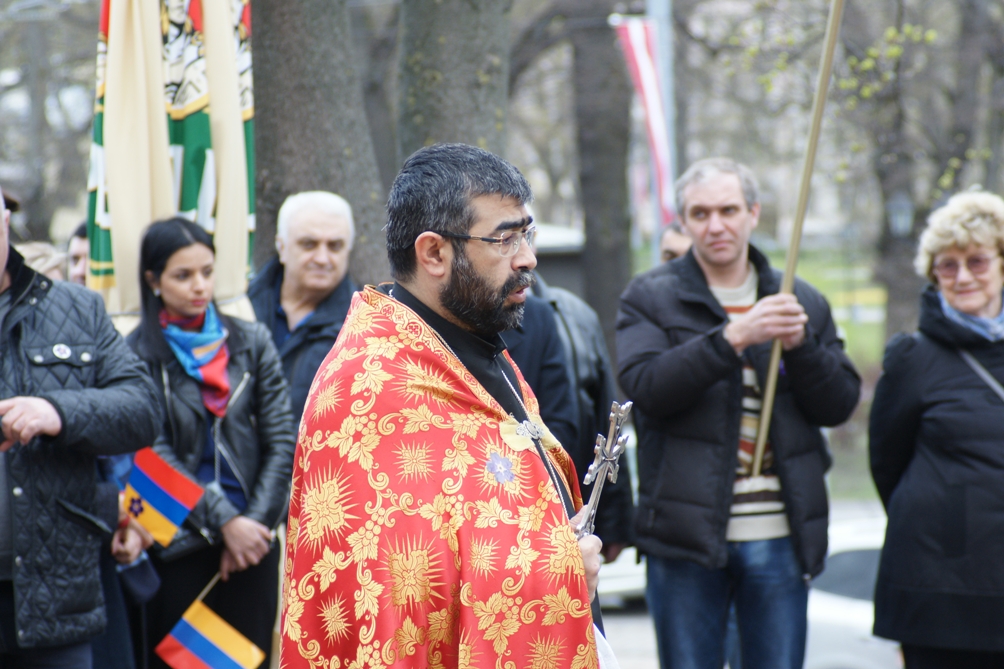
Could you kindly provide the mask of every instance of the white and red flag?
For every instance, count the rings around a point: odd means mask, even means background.
[[[661,215],[660,227],[668,226],[675,219],[675,207],[673,189],[673,179],[670,157],[670,148],[661,83],[658,77],[656,31],[655,23],[646,18],[622,16],[614,26],[624,53],[634,86],[645,112],[647,132],[654,170],[655,189]]]

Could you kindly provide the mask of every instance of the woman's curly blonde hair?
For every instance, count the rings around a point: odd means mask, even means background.
[[[1004,199],[997,195],[983,191],[957,193],[947,203],[930,214],[926,227],[920,237],[918,251],[914,261],[915,268],[919,275],[936,283],[933,273],[933,260],[936,255],[952,247],[965,249],[972,245],[996,248],[1004,252]]]

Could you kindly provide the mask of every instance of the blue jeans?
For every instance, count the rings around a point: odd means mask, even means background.
[[[789,537],[764,541],[728,542],[728,563],[723,569],[708,569],[690,561],[647,556],[647,600],[655,625],[661,669],[722,669],[725,660],[724,647],[730,604],[734,603],[738,624],[743,669],[800,669],[804,661],[808,588]]]

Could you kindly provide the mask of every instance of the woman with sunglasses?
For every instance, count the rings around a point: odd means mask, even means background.
[[[1004,383],[1004,316],[1002,312],[1004,228],[1004,199],[983,191],[957,194],[931,215],[921,237],[915,267],[931,283],[922,294],[918,334],[896,336],[888,345],[870,416],[870,451],[872,475],[889,517],[875,594],[875,634],[902,642],[906,669],[1004,667],[1004,389],[994,385]]]
[[[269,656],[277,604],[279,552],[272,532],[283,518],[289,495],[295,435],[288,391],[273,339],[263,326],[220,314],[213,300],[215,252],[212,239],[201,227],[181,217],[153,223],[143,237],[140,257],[142,322],[127,340],[148,366],[164,407],[165,423],[153,449],[173,467],[202,485],[205,493],[169,546],[154,549],[152,559],[163,585],[146,607],[146,642],[143,651],[153,667],[167,667],[153,651],[218,571],[222,579],[203,600],[208,606]]]

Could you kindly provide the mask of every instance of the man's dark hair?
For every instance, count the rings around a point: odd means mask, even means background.
[[[408,158],[393,183],[388,200],[388,222],[386,226],[386,241],[391,272],[395,279],[406,280],[413,276],[416,268],[415,241],[420,234],[427,231],[467,234],[475,221],[471,203],[473,198],[483,195],[496,195],[516,199],[521,205],[532,201],[532,192],[525,178],[513,165],[488,151],[464,144],[437,144],[417,151]],[[461,249],[461,240],[452,240],[455,246]]]
[[[84,220],[76,227],[73,233],[72,237],[83,239],[88,239],[88,235],[87,220]]]

